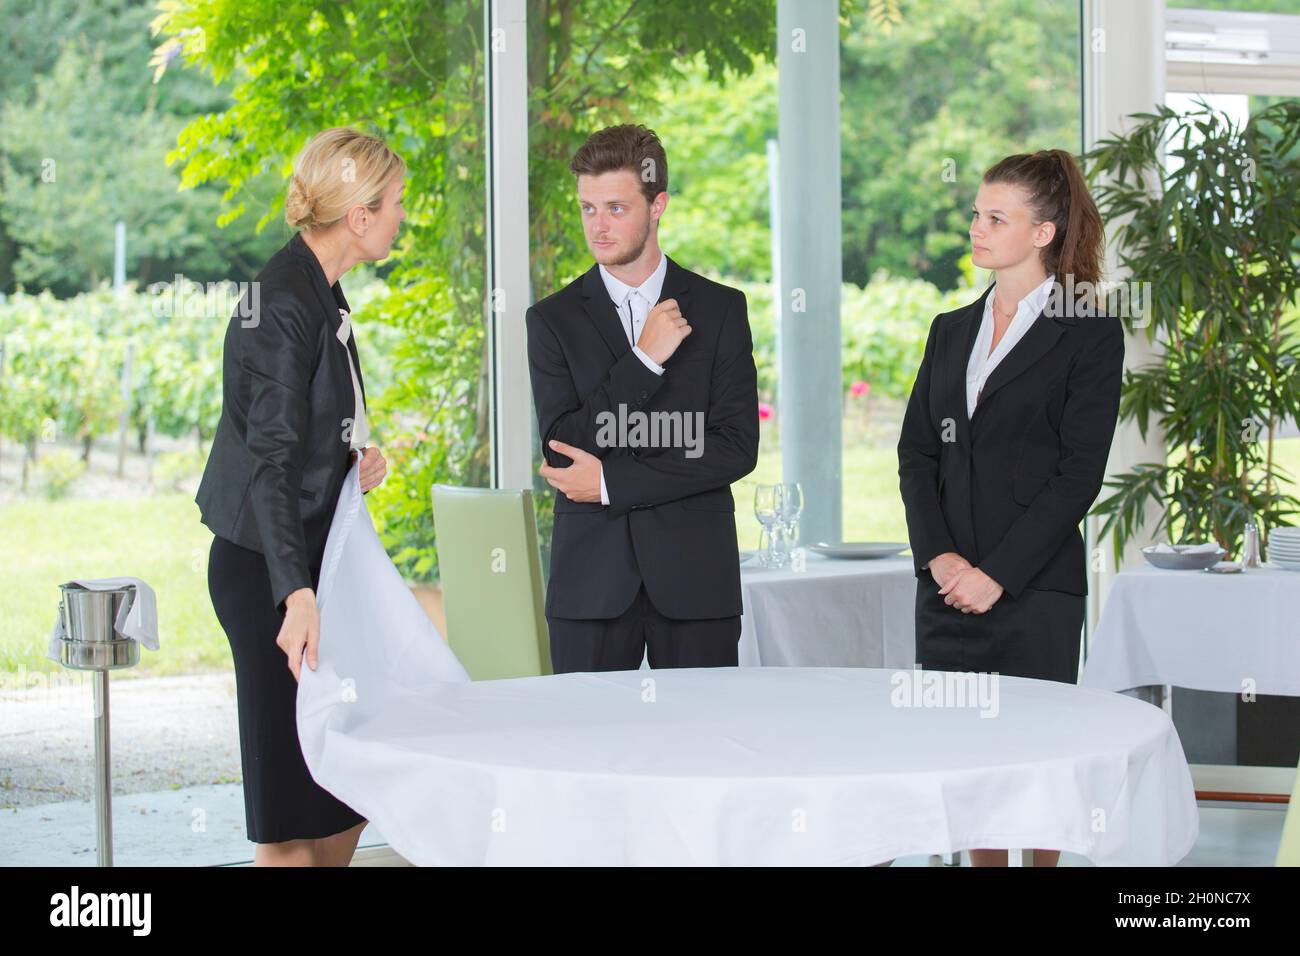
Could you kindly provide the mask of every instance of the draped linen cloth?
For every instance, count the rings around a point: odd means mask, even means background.
[[[926,675],[911,669],[752,667],[582,673],[472,682],[385,554],[363,502],[356,464],[347,479],[326,547],[320,583],[321,631],[317,670],[302,669],[297,701],[298,735],[315,781],[369,819],[398,854],[419,865],[866,865],[901,856],[983,847],[1050,847],[1081,853],[1099,865],[1173,865],[1190,851],[1199,829],[1191,776],[1172,722],[1163,710],[1118,694],[1051,682],[1002,677],[996,698],[933,707],[920,685]]]

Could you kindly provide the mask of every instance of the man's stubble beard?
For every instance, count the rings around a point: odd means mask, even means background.
[[[647,219],[646,225],[642,235],[634,249],[625,256],[615,261],[606,264],[608,265],[617,266],[622,266],[627,265],[637,260],[643,253],[650,234],[651,224],[651,220]]]

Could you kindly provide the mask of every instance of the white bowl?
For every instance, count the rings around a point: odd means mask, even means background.
[[[1219,562],[1227,552],[1218,546],[1212,551],[1187,553],[1185,549],[1193,545],[1172,545],[1174,552],[1165,552],[1155,551],[1153,545],[1141,549],[1144,556],[1149,563],[1158,568],[1170,570],[1203,570]]]

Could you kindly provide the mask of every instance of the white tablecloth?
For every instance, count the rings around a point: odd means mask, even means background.
[[[869,864],[902,855],[948,852],[974,847],[1050,847],[1078,852],[1102,864],[1173,864],[1189,851],[1198,833],[1191,778],[1172,724],[1164,711],[1120,695],[1004,676],[976,706],[902,706],[923,701],[895,687],[919,672],[828,668],[712,668],[566,675],[471,683],[383,552],[360,495],[353,466],[328,540],[319,591],[321,626],[318,670],[303,669],[296,712],[304,755],[315,780],[371,820],[400,854],[419,864]]]
[[[1170,685],[1197,690],[1300,696],[1300,573],[1267,566],[1227,575],[1159,569],[1145,564],[1121,571],[1115,579],[1092,639],[1082,681],[1083,686],[1120,690],[1147,685]]]
[[[740,666],[827,666],[910,667],[915,659],[915,598],[916,580],[910,556],[867,560],[832,560],[808,551],[804,571],[765,569],[750,564],[741,567],[744,613],[738,650]]]

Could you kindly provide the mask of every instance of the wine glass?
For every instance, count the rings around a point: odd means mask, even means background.
[[[760,484],[755,487],[754,514],[764,530],[760,542],[760,564],[765,567],[772,567],[776,549],[776,529],[780,522],[783,508],[783,496],[781,484]]]
[[[804,499],[801,485],[797,482],[783,484],[780,521],[783,526],[788,547],[792,549],[797,541],[797,525],[804,507]]]

